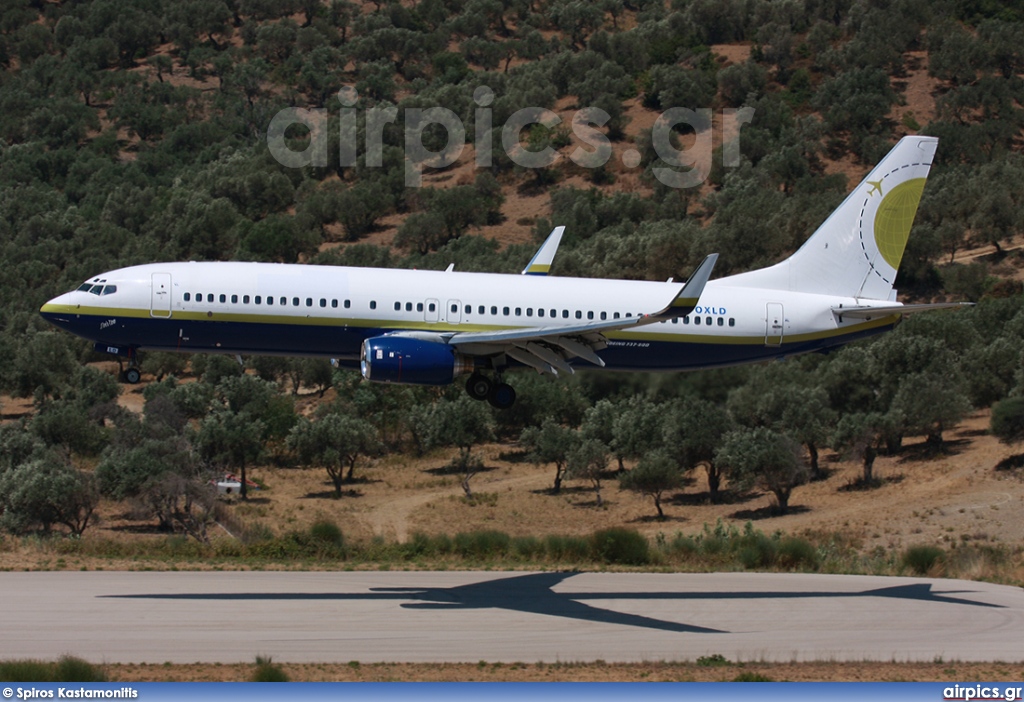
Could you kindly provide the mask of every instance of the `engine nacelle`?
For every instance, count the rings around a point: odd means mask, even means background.
[[[422,385],[450,385],[456,376],[473,370],[473,360],[461,354],[452,347],[442,342],[403,336],[379,336],[366,339],[362,344],[360,370],[365,379],[376,382]]]

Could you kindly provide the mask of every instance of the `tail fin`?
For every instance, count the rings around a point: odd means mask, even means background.
[[[827,294],[881,300],[894,299],[893,285],[935,152],[938,140],[932,137],[908,136],[903,138],[848,196],[797,252],[785,261],[767,268],[730,277],[729,285]]]

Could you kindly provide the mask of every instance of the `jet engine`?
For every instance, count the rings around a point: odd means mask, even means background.
[[[435,341],[406,336],[385,336],[367,338],[362,344],[360,370],[365,379],[376,382],[421,385],[446,385],[452,383],[455,377],[461,374],[472,372],[474,366],[472,358],[459,353],[451,346],[441,341]]]

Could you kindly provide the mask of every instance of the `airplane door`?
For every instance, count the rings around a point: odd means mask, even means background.
[[[448,307],[446,311],[446,320],[450,323],[457,324],[461,322],[461,302],[458,300],[448,300]]]
[[[439,319],[439,302],[435,299],[426,299],[424,309],[425,321],[430,322],[437,322]]]
[[[159,318],[171,318],[171,274],[167,273],[152,273],[152,279],[151,302],[151,316]]]
[[[770,347],[781,346],[784,334],[784,312],[782,303],[767,303],[766,308],[766,322],[765,345]]]

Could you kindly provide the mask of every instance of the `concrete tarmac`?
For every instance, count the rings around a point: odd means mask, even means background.
[[[1024,661],[1024,589],[958,580],[795,574],[729,573],[724,574],[455,572],[247,572],[10,572],[0,575],[0,658],[54,659],[66,653],[95,662],[251,662],[258,653],[279,662],[487,662],[681,661],[718,653],[733,661]]]

